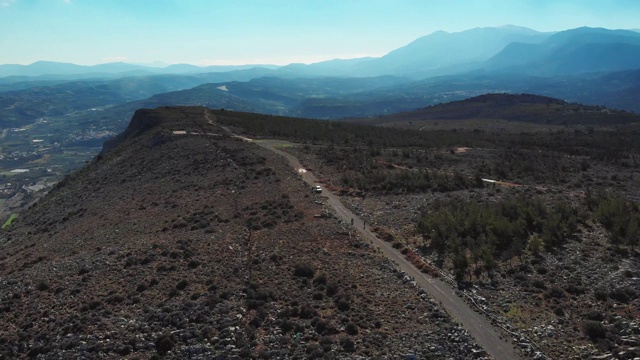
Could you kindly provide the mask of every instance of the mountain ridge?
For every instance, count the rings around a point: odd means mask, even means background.
[[[560,99],[544,96],[529,94],[518,94],[492,93],[447,103],[435,105],[413,111],[377,117],[367,120],[355,120],[356,122],[379,125],[392,124],[407,124],[422,121],[441,121],[477,120],[481,121],[498,120],[547,125],[590,125],[610,126],[621,124],[640,123],[640,115],[623,111],[612,110],[601,106],[589,106],[577,103],[571,103]]]
[[[189,64],[174,64],[163,67],[137,65],[117,62],[87,66],[45,61],[39,61],[29,65],[5,64],[0,66],[0,76],[42,76],[58,73],[70,76],[88,72],[98,75],[106,75],[115,76],[119,73],[138,74],[154,74],[161,73],[182,74],[208,72],[220,72],[261,67],[279,71],[283,76],[299,76],[304,75],[325,76],[330,74],[344,76],[372,76],[385,75],[412,76],[416,78],[454,73],[453,65],[462,66],[463,71],[490,66],[491,62],[483,65],[484,61],[496,55],[510,44],[519,43],[539,44],[552,38],[565,41],[578,41],[581,36],[600,41],[608,39],[633,38],[639,33],[629,30],[613,30],[585,27],[557,32],[540,32],[530,29],[513,25],[475,28],[457,32],[437,31],[418,38],[406,45],[392,50],[380,57],[329,60],[311,64],[291,64],[284,66],[266,65],[197,66]]]
[[[511,43],[481,66],[486,69],[496,71],[518,72],[534,75],[551,76],[581,74],[579,73],[622,71],[640,68],[640,34],[625,30],[613,30],[598,28],[583,27],[555,33],[544,41],[538,44]]]
[[[232,136],[208,121],[203,107],[177,107],[137,111],[125,133],[131,134],[104,154],[60,183],[45,197],[25,212],[0,235],[0,356],[5,357],[161,357],[168,358],[203,357],[253,358],[269,356],[275,358],[336,357],[388,357],[410,350],[423,357],[443,355],[470,360],[480,348],[438,305],[420,297],[389,261],[379,255],[368,243],[344,230],[343,224],[332,217],[313,217],[323,210],[315,201],[324,201],[321,196],[312,194],[293,169],[278,155]],[[244,116],[211,110],[213,117]],[[455,330],[456,344],[448,339]]]

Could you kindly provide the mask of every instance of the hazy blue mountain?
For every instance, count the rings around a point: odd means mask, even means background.
[[[154,107],[168,105],[200,105],[216,108],[325,119],[338,119],[348,117],[367,117],[413,110],[431,105],[464,99],[489,93],[524,93],[537,94],[590,105],[602,105],[618,109],[640,112],[640,105],[637,101],[640,87],[640,70],[633,72],[617,73],[599,77],[566,76],[548,77],[503,73],[481,73],[443,76],[416,81],[393,77],[359,78],[306,78],[302,79],[262,78],[244,82],[205,84],[192,89],[157,95],[128,105],[131,112],[137,107]]]
[[[378,88],[383,88],[409,82],[404,78],[385,76],[370,78],[310,78],[288,79],[271,77],[255,79],[247,82],[232,82],[205,84],[190,89],[154,95],[150,98],[118,105],[106,110],[104,114],[113,118],[115,124],[117,119],[126,118],[139,108],[153,108],[161,106],[182,105],[195,105],[239,111],[246,111],[277,115],[300,116],[334,119],[361,113],[357,111],[346,111],[343,107],[339,106],[331,110],[336,99],[341,99],[349,95]],[[323,104],[319,111],[304,104],[313,98]],[[330,116],[321,116],[327,112]],[[325,105],[323,98],[328,100]],[[414,105],[411,109],[419,107]]]
[[[117,104],[148,97],[159,92],[165,92],[181,84],[186,87],[193,85],[184,79],[175,79],[151,77],[136,77],[121,79],[109,82],[101,81],[79,81],[67,82],[46,86],[37,86],[20,90],[0,92],[0,127],[21,127],[36,122],[38,118],[60,116],[77,111]]]
[[[37,76],[47,74],[76,74],[85,70],[85,67],[73,64],[44,61],[39,61],[29,65],[9,64],[4,64],[0,65],[0,76],[4,77],[7,76]]]
[[[137,76],[127,76],[120,74],[114,77],[93,75],[89,74],[69,75],[47,75],[28,77],[30,76],[15,76],[0,78],[0,92],[20,90],[36,87],[59,85],[67,82],[76,83],[82,81],[97,82],[112,82],[116,83],[121,79],[129,83],[135,82],[138,78],[143,83],[142,86],[151,79],[158,79],[162,82],[163,86],[169,86],[173,80],[175,84],[170,86],[170,89],[155,89],[152,94],[164,92],[161,90],[170,91],[188,88],[209,82],[238,81],[246,81],[256,78],[272,75],[275,70],[264,68],[259,68],[253,67],[243,70],[239,70],[224,72],[192,73],[186,74],[164,74]]]
[[[605,77],[580,77],[576,76],[546,77],[504,73],[481,73],[443,76],[416,81],[392,77],[360,78],[321,78],[287,79],[273,77],[256,79],[246,82],[236,82],[205,84],[192,89],[162,94],[127,105],[132,112],[135,107],[153,107],[169,105],[201,105],[214,108],[326,119],[338,119],[348,117],[367,117],[413,110],[431,105],[464,99],[488,93],[529,93],[555,97],[572,102],[579,102],[591,105],[601,105],[640,112],[640,105],[633,97],[640,85],[640,71],[636,73],[610,74]]]
[[[640,93],[640,70],[608,74],[604,76],[563,76],[551,77],[533,76],[525,74],[479,72],[467,74],[436,77],[337,96],[331,96],[320,98],[307,98],[301,102],[296,113],[302,116],[331,119],[347,117],[368,117],[407,111],[431,105],[464,99],[489,93],[528,93],[558,98],[572,102],[578,102],[590,105],[602,105],[616,109],[640,112],[640,104],[637,100]]]
[[[65,63],[46,61],[39,61],[29,65],[18,65],[14,64],[0,65],[0,77],[11,76],[30,76],[53,75],[68,75],[91,74],[137,73],[139,74],[146,73],[151,73],[150,68],[145,66],[128,64],[119,62],[102,64],[91,66],[87,66]]]
[[[530,29],[508,26],[497,28],[478,28],[456,33],[437,32],[419,39],[382,57],[326,61],[310,65],[294,64],[282,67],[226,66],[199,67],[186,64],[177,64],[161,68],[150,66],[115,63],[87,66],[42,61],[29,65],[0,65],[0,117],[3,126],[22,126],[43,117],[59,116],[96,107],[127,105],[122,108],[129,112],[131,106],[152,107],[164,105],[197,105],[276,114],[330,119],[359,116],[377,116],[495,92],[539,94],[592,105],[600,105],[640,112],[638,97],[640,86],[640,34],[634,31],[581,28],[555,33],[540,33]],[[376,73],[397,75],[365,76]],[[3,73],[13,73],[17,75],[1,77]]]
[[[131,77],[105,81],[101,80],[68,82],[47,86],[38,86],[21,90],[0,92],[0,128],[11,127],[18,127],[33,123],[39,118],[60,116],[78,111],[107,106],[121,107],[128,111],[143,107],[154,107],[168,105],[203,105],[219,108],[280,114],[296,114],[300,103],[308,98],[339,97],[352,93],[408,82],[407,79],[389,76],[373,78],[313,78],[291,79],[268,77],[253,79],[257,74],[255,69],[223,73],[212,73],[188,75],[158,75],[142,77]]]
[[[301,104],[308,99],[340,98],[349,94],[406,83],[408,79],[389,76],[368,78],[307,78],[289,79],[273,77],[260,78],[245,82],[233,82],[209,84],[204,84],[191,89],[155,95],[151,98],[139,101],[137,106],[144,107],[153,107],[169,105],[198,105],[242,111],[252,111],[271,114],[296,116],[305,115],[302,111]]]
[[[637,101],[640,90],[640,70],[597,77],[566,76],[552,77],[540,77],[523,74],[493,73],[481,73],[445,76],[416,81],[393,77],[359,78],[312,78],[286,79],[273,77],[261,78],[248,81],[233,81],[203,84],[190,89],[157,94],[145,99],[127,102],[112,106],[99,112],[77,112],[51,119],[52,122],[62,121],[77,124],[91,124],[98,120],[111,131],[119,132],[136,109],[176,105],[201,105],[213,108],[325,119],[337,119],[360,117],[374,117],[422,108],[432,105],[469,98],[488,93],[528,93],[554,97],[571,102],[580,102],[589,105],[601,105],[640,112],[640,105]],[[65,101],[54,101],[56,107]],[[127,87],[121,82],[118,86]],[[72,101],[72,95],[66,101]]]
[[[280,66],[264,64],[258,65],[253,64],[251,65],[222,65],[200,66],[185,64],[174,64],[155,70],[164,74],[181,74],[198,73],[221,72],[226,72],[244,70],[248,70],[256,68],[273,70],[279,68]]]
[[[382,72],[419,78],[440,72],[449,73],[455,66],[487,60],[502,50],[508,45],[514,42],[536,44],[541,42],[550,37],[551,33],[542,33],[526,28],[511,26],[498,27],[477,28],[455,33],[449,33],[441,31],[419,38],[407,45],[395,50],[380,58],[364,64],[365,72],[377,73]]]
[[[157,74],[191,74],[211,72],[248,71],[259,67],[258,76],[270,75],[289,78],[312,77],[370,77],[388,75],[407,77],[417,80],[435,76],[462,74],[480,69],[491,71],[523,72],[534,75],[553,76],[594,72],[605,73],[640,68],[640,33],[627,30],[611,30],[595,28],[580,28],[554,33],[542,33],[526,28],[514,26],[503,26],[472,29],[455,33],[439,31],[420,38],[379,58],[338,59],[311,64],[292,64],[281,67],[270,65],[212,66],[202,67],[186,64],[178,64],[162,67],[115,63],[87,66],[42,61],[29,65],[0,65],[0,83],[26,81],[21,76],[39,77],[31,80],[59,80],[64,77],[71,79],[88,78],[109,78]],[[271,70],[269,75],[264,70]],[[13,80],[6,80],[11,75]]]
[[[640,68],[640,33],[626,30],[613,30],[583,27],[556,33],[544,41],[538,44],[514,42],[483,64],[482,68],[492,71],[505,71],[547,76],[567,75],[594,72],[612,72]]]
[[[319,62],[308,65],[307,64],[295,63],[284,66],[278,69],[277,76],[286,77],[330,77],[341,76],[348,77],[359,76],[359,67],[363,64],[375,59],[371,57],[363,57],[365,58],[345,59],[337,59]]]
[[[640,102],[637,101],[640,99],[640,69],[611,73],[582,82],[576,82],[571,87],[571,91],[575,97],[586,103],[593,104],[599,104],[616,109],[622,109],[635,112],[640,114]]]
[[[141,71],[146,72],[151,72],[152,68],[140,65],[135,65],[122,62],[113,62],[111,63],[99,64],[91,66],[87,66],[92,72],[101,73],[118,73],[137,72]]]
[[[51,79],[41,79],[37,77],[11,76],[11,77],[0,78],[0,92],[13,91],[26,89],[35,87],[46,86],[50,86],[72,81],[74,79],[63,79],[59,80]]]
[[[86,66],[67,63],[44,61],[39,61],[29,65],[24,65],[10,64],[0,65],[0,78],[5,77],[23,76],[26,77],[40,77],[45,76],[50,79],[65,77],[69,79],[90,78],[109,78],[129,76],[138,76],[154,74],[189,74],[215,72],[225,72],[243,70],[247,70],[255,68],[270,69],[275,69],[279,66],[269,65],[248,65],[226,66],[207,66],[203,67],[186,64],[177,64],[164,67],[159,67],[139,65],[117,62]]]
[[[431,76],[466,72],[477,68],[481,62],[492,57],[511,43],[517,42],[538,44],[548,38],[553,33],[541,33],[527,28],[512,26],[477,28],[455,33],[450,33],[439,31],[420,38],[379,58],[362,58],[343,60],[332,60],[308,65],[302,64],[293,64],[280,68],[277,76],[349,76],[370,77],[374,76],[391,75],[419,79]]]
[[[236,81],[247,81],[256,77],[270,74],[271,70],[254,68],[229,72],[185,75],[158,75],[127,77],[107,80],[51,81],[32,81],[7,84],[0,84],[0,128],[11,127],[18,127],[30,124],[42,117],[60,116],[77,111],[106,106],[116,105],[137,100],[148,98],[154,95],[178,90],[189,89],[202,84],[217,82]]]

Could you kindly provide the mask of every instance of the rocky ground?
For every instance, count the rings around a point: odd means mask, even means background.
[[[202,108],[168,108],[138,112],[126,132],[92,163],[65,179],[0,235],[0,358],[286,358],[398,358],[409,353],[421,358],[477,359],[485,356],[469,336],[435,303],[416,289],[394,266],[332,218],[313,218],[318,210],[317,199],[282,159],[264,149],[226,136],[218,127],[205,123]],[[375,212],[363,209],[376,221]]]
[[[513,333],[512,338],[525,351],[535,358],[608,359],[632,359],[640,357],[640,300],[638,293],[640,286],[640,255],[637,250],[612,245],[606,230],[592,218],[580,226],[575,237],[562,248],[554,251],[543,251],[537,255],[527,252],[519,259],[501,262],[493,277],[472,278],[460,288],[470,298],[470,303],[476,305],[502,327]],[[342,201],[372,225],[394,235],[395,240],[416,249],[426,241],[416,232],[415,224],[422,211],[428,210],[436,201],[453,198],[491,202],[509,196],[542,197],[549,205],[561,199],[580,206],[584,201],[585,190],[591,186],[603,187],[623,194],[632,199],[637,199],[637,169],[604,162],[594,163],[585,171],[568,171],[563,180],[547,183],[521,173],[516,181],[526,186],[509,186],[488,184],[484,188],[455,191],[400,194],[346,190]],[[327,185],[339,190],[345,169],[341,163],[329,163],[312,148],[308,147],[287,150],[294,153],[308,166],[324,177]],[[443,171],[459,171],[471,175],[479,159],[491,165],[492,151],[467,149],[464,153],[448,154],[453,160],[441,163]],[[580,159],[564,158],[560,160],[566,168],[580,168]],[[450,262],[446,262],[439,268],[443,277],[453,278]],[[433,264],[437,263],[435,254],[422,252],[423,258]],[[398,160],[399,165],[408,170],[413,167]],[[558,161],[552,161],[549,166],[553,168]]]

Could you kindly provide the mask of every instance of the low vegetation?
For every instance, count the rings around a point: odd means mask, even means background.
[[[638,204],[620,196],[609,192],[599,192],[594,194],[593,192],[587,192],[585,201],[588,208],[594,213],[595,217],[609,233],[610,242],[616,245],[626,245],[631,247],[632,249],[640,245],[640,213]]]
[[[446,255],[453,260],[454,271],[458,280],[462,281],[468,273],[479,277],[484,270],[490,275],[495,268],[497,259],[509,261],[513,258],[521,258],[527,248],[537,253],[541,244],[548,249],[557,248],[574,237],[580,218],[576,209],[565,203],[558,203],[549,209],[540,198],[520,198],[506,198],[498,203],[480,203],[458,199],[452,199],[443,203],[437,203],[430,209],[422,214],[417,223],[417,230],[426,241],[422,248],[424,252],[433,250],[442,256]]]
[[[637,354],[629,344],[638,339],[637,315],[640,301],[634,286],[638,265],[638,169],[640,128],[634,124],[608,126],[591,122],[587,125],[523,126],[514,121],[503,128],[490,121],[473,120],[474,127],[440,130],[433,124],[411,134],[399,129],[383,127],[361,131],[356,127],[309,121],[295,125],[286,118],[269,117],[252,124],[244,120],[226,119],[227,124],[252,136],[282,136],[302,143],[297,147],[287,147],[286,151],[293,153],[324,182],[327,189],[343,195],[343,200],[383,238],[426,273],[450,275],[480,306],[531,336],[548,356],[589,358],[605,352]],[[575,108],[573,119],[579,121],[581,113],[589,112],[588,117],[605,119],[608,113],[600,108]],[[423,127],[423,122],[393,126]]]
[[[318,209],[314,196],[277,154],[228,136],[204,135],[221,131],[205,121],[203,108],[162,109],[139,112],[130,131],[107,146],[108,151],[55,187],[48,195],[21,214],[19,221],[3,231],[0,244],[0,358],[122,357],[141,358],[385,358],[395,357],[409,348],[422,358],[445,356],[471,360],[479,348],[437,305],[419,297],[389,261],[379,256],[370,245],[344,231],[344,225],[331,218],[314,219]],[[200,135],[172,134],[177,127]],[[449,337],[455,330],[457,342],[450,345]]]
[[[65,354],[188,357],[222,354],[246,358],[291,357],[394,357],[409,346],[425,357],[471,358],[473,345],[467,337],[455,334],[460,343],[450,342],[454,326],[438,306],[415,296],[415,290],[402,282],[405,277],[332,218],[313,218],[318,211],[317,197],[298,181],[281,159],[247,143],[223,135],[221,129],[203,121],[203,108],[162,109],[140,113],[164,115],[133,124],[132,130],[107,145],[107,150],[91,164],[66,179],[4,231],[0,263],[3,279],[0,303],[2,327],[16,330],[0,333],[1,357],[58,356]],[[634,125],[604,126],[576,125],[527,130],[515,123],[508,129],[483,127],[418,131],[240,113],[218,110],[211,112],[221,124],[252,137],[277,137],[300,143],[286,148],[318,176],[327,190],[343,195],[343,201],[372,229],[426,273],[450,275],[487,313],[532,337],[551,358],[589,358],[597,351],[620,354],[636,336],[639,300],[634,281],[638,276],[638,187],[639,129]],[[52,335],[41,343],[30,341],[45,331]],[[175,135],[173,129],[184,129],[200,135]],[[90,331],[100,331],[101,337],[90,337]]]
[[[5,229],[12,225],[12,224],[18,217],[18,215],[14,213],[10,215],[10,216],[5,222],[2,227],[2,229]]]

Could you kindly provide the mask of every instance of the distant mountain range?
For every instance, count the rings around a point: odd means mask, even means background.
[[[482,68],[489,70],[506,71],[536,75],[544,75],[548,76],[582,74],[580,73],[620,71],[640,68],[640,36],[637,32],[622,30],[612,30],[588,28],[580,28],[554,34],[542,42],[537,44],[517,42],[512,43],[490,59],[485,62]]]
[[[628,30],[612,30],[586,27],[553,33],[542,33],[515,25],[491,28],[478,28],[456,33],[438,32],[422,37],[381,57],[326,61],[308,65],[292,64],[285,66],[220,66],[200,67],[184,64],[161,67],[115,63],[87,66],[42,61],[29,65],[0,65],[0,127],[16,127],[35,122],[38,118],[59,116],[96,107],[110,107],[102,113],[107,117],[128,118],[136,108],[172,105],[203,105],[208,107],[282,115],[328,119],[379,116],[467,98],[488,93],[529,93],[592,105],[601,105],[640,113],[640,33]]]
[[[89,66],[44,62],[27,65],[0,65],[0,164],[3,170],[32,169],[25,183],[38,171],[47,176],[49,169],[62,172],[76,168],[97,154],[98,148],[109,137],[124,130],[135,111],[142,108],[183,105],[205,106],[210,108],[289,116],[344,121],[356,118],[365,118],[364,122],[389,121],[411,127],[422,121],[456,122],[460,116],[471,118],[488,116],[501,123],[529,121],[551,125],[590,124],[604,125],[636,122],[637,117],[623,111],[640,113],[640,33],[635,31],[582,28],[553,33],[542,33],[524,28],[508,26],[497,28],[479,28],[456,33],[437,32],[419,39],[382,57],[326,61],[310,65],[296,64],[281,66],[198,67],[190,65],[152,66],[118,63]],[[521,104],[511,107],[482,99],[493,99],[492,95],[512,100],[510,93],[560,99],[547,103],[554,112],[546,112],[547,104]],[[468,102],[454,102],[471,98]]]
[[[369,59],[365,61],[349,64],[341,69],[332,70],[343,70],[342,75],[371,76],[389,75],[404,76],[416,79],[432,76],[458,73],[474,69],[512,43],[538,44],[550,37],[553,33],[542,33],[526,28],[511,26],[492,28],[477,28],[455,33],[450,33],[439,31],[417,39],[409,44],[393,51],[382,57]],[[321,72],[323,63],[309,65],[309,68]]]
[[[187,64],[176,64],[163,67],[156,67],[131,64],[120,62],[108,63],[89,66],[47,61],[39,61],[29,65],[8,64],[0,65],[0,77],[18,77],[18,80],[29,80],[23,77],[38,77],[42,80],[55,79],[70,77],[74,79],[87,78],[107,78],[150,75],[159,74],[190,74],[205,73],[226,72],[258,68],[269,69],[275,69],[279,66],[271,65],[249,65],[227,66],[209,66],[203,67]]]
[[[61,116],[71,112],[110,105],[116,105],[148,98],[157,94],[193,88],[201,84],[234,81],[246,81],[269,74],[267,70],[260,68],[227,72],[180,75],[159,75],[131,76],[112,79],[75,79],[70,81],[58,80],[35,80],[4,84],[0,81],[0,127],[22,126],[42,117]]]
[[[136,109],[175,105],[199,105],[215,108],[280,115],[326,119],[339,119],[347,117],[371,117],[402,112],[490,93],[528,93],[558,98],[568,101],[640,112],[640,70],[632,70],[587,77],[571,76],[544,77],[507,73],[491,73],[485,72],[437,77],[416,81],[401,77],[387,76],[364,78],[325,77],[321,78],[296,78],[262,77],[251,79],[252,69],[232,72],[188,75],[160,75],[99,81],[75,81],[0,93],[0,127],[21,127],[43,117],[54,117],[91,108],[109,106],[102,114],[115,119],[129,118]]]
[[[270,75],[282,77],[327,76],[365,77],[389,75],[422,79],[427,77],[465,73],[473,70],[518,72],[522,74],[552,76],[627,70],[640,67],[640,32],[628,30],[613,30],[585,27],[553,33],[542,33],[527,28],[512,26],[477,28],[455,33],[439,31],[417,39],[406,46],[396,49],[381,57],[326,61],[308,65],[294,64],[281,67],[273,65],[211,66],[201,67],[185,64],[170,65],[163,68],[122,63],[112,63],[88,66],[42,61],[29,65],[0,65],[0,77],[19,76],[36,76],[114,77],[159,74],[188,74],[214,72],[224,72],[254,68],[262,68],[270,71]]]
[[[207,83],[188,89],[157,94],[150,97],[113,106],[103,113],[118,119],[130,117],[136,109],[176,105],[193,105],[278,115],[336,120],[357,117],[375,117],[409,111],[427,106],[450,102],[490,93],[524,93],[537,94],[590,105],[603,105],[616,109],[622,109],[640,112],[640,105],[637,101],[640,87],[636,86],[640,79],[640,70],[609,74],[605,76],[584,78],[568,76],[550,78],[524,75],[500,74],[453,75],[414,81],[399,77],[345,78],[306,78],[286,79],[274,77],[266,77],[245,81]]]

